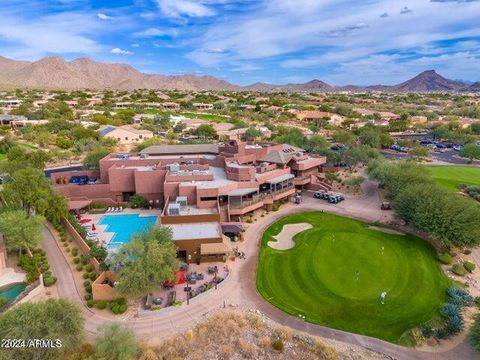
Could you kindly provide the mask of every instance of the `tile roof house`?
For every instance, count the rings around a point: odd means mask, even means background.
[[[121,144],[125,144],[125,145],[137,143],[144,141],[146,139],[153,137],[153,132],[148,130],[138,129],[127,125],[118,127],[109,125],[100,128],[98,131],[102,136],[112,138],[117,140]]]

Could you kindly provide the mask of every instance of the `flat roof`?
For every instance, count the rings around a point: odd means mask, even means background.
[[[210,166],[210,172],[213,174],[214,178],[213,180],[209,180],[195,181],[194,183],[197,188],[202,188],[206,189],[211,188],[216,188],[224,186],[236,182],[227,179],[225,171],[223,168]],[[184,186],[191,186],[192,182],[188,181],[184,182],[179,183]]]
[[[199,208],[196,206],[186,205],[188,206],[180,206],[179,211],[179,215],[172,215],[175,216],[198,215],[211,214],[216,214],[218,213],[217,208]],[[174,201],[171,201],[168,206],[173,205],[180,205]],[[164,215],[168,216],[168,213]]]
[[[220,223],[218,222],[203,222],[205,223],[171,224],[167,224],[172,230],[173,236],[173,240],[205,239],[210,238],[222,238]]]
[[[218,243],[209,243],[201,244],[200,247],[200,253],[204,255],[226,254],[232,251],[232,247],[228,244],[225,242],[220,242]]]
[[[286,180],[293,179],[294,177],[294,175],[292,174],[286,174],[266,181],[267,183],[272,184],[276,184]]]
[[[220,195],[236,196],[240,196],[250,194],[258,191],[260,189],[256,188],[239,188],[241,189],[236,189],[226,193]]]
[[[156,145],[145,148],[139,153],[146,154],[156,155],[175,154],[192,154],[207,153],[218,154],[219,152],[217,144],[191,144],[187,145]]]

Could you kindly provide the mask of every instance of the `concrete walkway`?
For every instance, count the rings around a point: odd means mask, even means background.
[[[373,338],[332,329],[308,323],[284,313],[267,302],[257,292],[255,279],[260,237],[264,230],[277,219],[293,212],[321,210],[370,221],[386,222],[392,214],[380,210],[380,202],[374,182],[366,181],[363,185],[365,196],[360,199],[349,197],[341,204],[333,205],[306,195],[301,205],[285,204],[278,212],[272,213],[250,225],[245,234],[245,240],[241,246],[246,255],[246,260],[238,260],[230,276],[218,286],[217,290],[211,290],[191,300],[189,305],[168,308],[148,317],[139,317],[122,321],[125,326],[131,327],[142,341],[152,344],[161,339],[186,330],[203,321],[206,315],[226,305],[250,309],[257,309],[269,318],[279,323],[310,334],[341,341],[347,343],[367,347],[394,358],[403,360],[418,359],[460,360],[475,359],[475,354],[466,341],[449,351],[441,353],[428,353],[402,347]],[[82,299],[75,286],[73,277],[67,262],[49,230],[45,227],[43,245],[47,254],[52,270],[58,278],[57,283],[59,297],[70,299],[81,306],[86,321],[85,330],[91,339],[95,333],[98,326],[111,320],[95,314],[83,305]]]

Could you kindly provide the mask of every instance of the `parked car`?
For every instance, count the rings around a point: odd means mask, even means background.
[[[84,185],[88,183],[89,179],[90,178],[86,175],[82,175],[80,176],[72,176],[69,181],[72,184]]]
[[[464,148],[462,147],[464,146],[460,145],[457,144],[453,146],[453,149],[456,151],[460,151]]]
[[[381,206],[381,210],[391,210],[391,206],[390,202],[382,202]]]
[[[324,197],[326,193],[325,191],[316,191],[316,193],[315,191],[313,195],[314,197],[315,198],[320,199],[324,199]]]

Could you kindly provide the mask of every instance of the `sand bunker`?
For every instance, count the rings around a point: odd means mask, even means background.
[[[274,249],[279,250],[287,250],[293,248],[295,244],[292,238],[297,234],[313,227],[310,223],[298,223],[296,224],[288,224],[283,226],[282,230],[279,234],[273,237],[278,241],[270,241],[266,244]]]
[[[397,235],[406,235],[403,233],[392,229],[380,227],[374,226],[370,226],[367,228],[374,230],[390,234]]]

